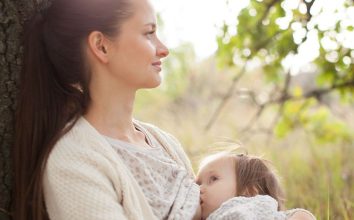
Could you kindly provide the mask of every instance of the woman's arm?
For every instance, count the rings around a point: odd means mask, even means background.
[[[109,177],[110,173],[114,173],[110,163],[100,154],[96,152],[86,150],[74,151],[68,151],[57,148],[53,150],[47,162],[43,178],[45,202],[48,214],[51,220],[107,220],[127,219],[120,201],[119,195],[116,190],[121,190],[113,188],[113,183]]]

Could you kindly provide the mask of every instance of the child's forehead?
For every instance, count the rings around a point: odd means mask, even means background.
[[[202,161],[199,167],[199,169],[200,171],[213,169],[214,167],[223,166],[229,163],[233,163],[234,159],[232,155],[224,154],[217,154],[209,156]]]

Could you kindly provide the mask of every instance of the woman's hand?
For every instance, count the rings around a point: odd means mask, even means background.
[[[193,220],[201,220],[201,216],[202,212],[201,210],[201,206],[199,205],[193,218]]]

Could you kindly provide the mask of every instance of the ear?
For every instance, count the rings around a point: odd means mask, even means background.
[[[108,54],[107,52],[108,48],[108,44],[107,39],[101,32],[97,31],[94,31],[90,33],[88,37],[88,47],[89,49],[96,58],[103,63],[108,63]]]

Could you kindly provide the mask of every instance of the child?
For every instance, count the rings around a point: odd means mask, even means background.
[[[240,154],[238,155],[228,152],[222,152],[210,156],[202,161],[197,177],[197,184],[200,185],[201,218],[209,220],[234,219],[240,219],[244,220],[249,219],[296,219],[291,217],[295,212],[300,211],[305,219],[315,218],[308,210],[296,209],[285,211],[281,211],[283,207],[283,193],[278,180],[268,161],[257,157]]]

